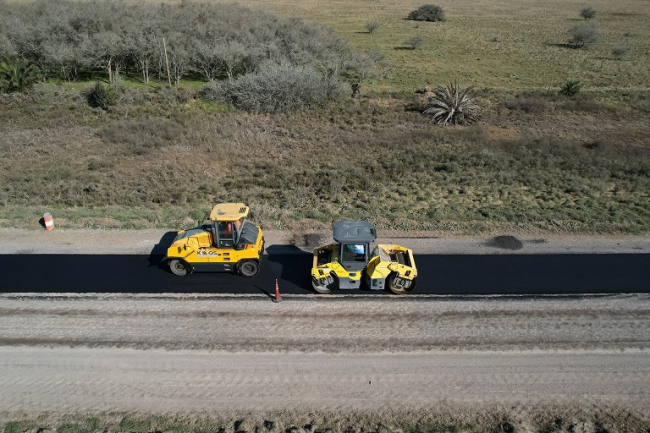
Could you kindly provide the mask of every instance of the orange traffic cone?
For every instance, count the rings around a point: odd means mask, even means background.
[[[275,302],[278,303],[281,301],[279,289],[279,286],[278,279],[276,279],[275,294]]]
[[[51,213],[50,212],[46,212],[43,216],[45,227],[46,230],[52,230],[54,227],[53,217]]]

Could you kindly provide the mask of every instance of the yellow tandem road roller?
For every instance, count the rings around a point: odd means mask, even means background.
[[[333,236],[336,243],[317,248],[313,251],[312,286],[318,293],[329,294],[338,289],[360,289],[363,281],[365,288],[373,290],[383,290],[388,287],[393,293],[401,295],[411,292],[415,287],[417,272],[412,250],[402,246],[396,245],[379,244],[370,252],[370,246],[376,238],[376,231],[374,227],[369,221],[361,220],[343,220],[333,223]]]
[[[193,272],[235,272],[246,277],[254,277],[259,273],[261,259],[264,249],[264,239],[262,229],[246,219],[249,213],[249,207],[242,203],[225,203],[214,206],[206,220],[201,226],[187,230],[179,231],[174,241],[168,249],[166,259],[173,274],[183,276]]]

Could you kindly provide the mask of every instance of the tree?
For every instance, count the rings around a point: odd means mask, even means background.
[[[594,17],[596,13],[596,11],[590,7],[584,7],[580,12],[580,16],[584,18],[585,20],[590,19]]]
[[[171,78],[173,84],[178,85],[183,75],[188,71],[191,59],[190,49],[187,42],[181,33],[175,32],[168,36],[167,49]]]
[[[264,57],[262,53],[259,49],[247,47],[243,43],[235,41],[231,41],[224,44],[221,44],[216,47],[216,56],[222,66],[222,70],[224,71],[231,82],[238,75],[245,74],[255,70]]]
[[[69,0],[35,0],[31,2],[8,2],[0,0],[0,61],[22,58],[36,65],[44,79],[52,73],[67,80],[74,80],[81,70],[106,73],[109,82],[114,84],[124,71],[141,74],[143,82],[148,83],[150,71],[157,69],[160,79],[167,80],[167,69],[164,59],[162,41],[164,36],[174,82],[178,82],[186,73],[200,73],[207,81],[225,77],[231,81],[244,74],[258,70],[263,61],[288,62],[298,65],[310,65],[329,74],[346,74],[344,62],[355,53],[332,29],[298,19],[282,20],[270,14],[231,4],[218,4],[184,1],[179,5],[124,2],[120,0],[73,2]]]
[[[121,36],[114,32],[110,31],[98,33],[92,36],[89,44],[83,45],[87,51],[85,55],[94,60],[94,65],[104,68],[108,74],[109,82],[112,84],[118,80],[119,73],[127,57],[127,51],[125,48],[125,42]]]
[[[480,116],[480,107],[476,103],[473,94],[473,87],[462,89],[458,83],[449,83],[446,87],[440,86],[433,90],[434,95],[429,98],[429,102],[422,114],[431,117],[434,122],[445,125],[450,124],[456,125],[461,124],[469,124],[478,120]]]
[[[21,91],[31,86],[39,80],[39,69],[34,65],[22,60],[17,60],[13,62],[4,62],[0,64],[0,86],[4,92],[10,93],[14,92]]]
[[[410,12],[407,19],[421,21],[438,22],[438,21],[442,22],[446,21],[444,12],[441,7],[436,5],[430,4],[425,5],[421,6],[416,10]]]
[[[215,43],[208,43],[201,41],[196,41],[193,48],[194,53],[193,62],[197,68],[207,81],[212,81],[216,79],[219,73],[223,71],[223,63],[221,57],[220,58],[221,51]]]
[[[571,36],[569,44],[574,48],[578,49],[584,47],[589,44],[596,42],[598,38],[598,33],[596,27],[593,23],[588,24],[582,24],[572,28],[569,32]]]

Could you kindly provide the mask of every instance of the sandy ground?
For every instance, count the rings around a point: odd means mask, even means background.
[[[413,249],[416,254],[506,254],[611,253],[650,253],[650,235],[635,236],[623,235],[594,236],[590,235],[571,236],[567,235],[534,235],[523,233],[510,233],[493,236],[439,236],[425,232],[403,232],[392,231],[379,234],[378,242],[400,244]],[[167,230],[93,230],[89,229],[57,230],[53,231],[0,228],[0,238],[1,254],[148,254],[153,253],[164,254],[165,250],[158,247]],[[332,242],[331,232],[321,232],[299,233],[274,230],[265,230],[266,246],[295,246],[302,250],[311,252],[312,248]]]
[[[547,402],[592,405],[613,401],[640,412],[650,408],[650,374],[648,356],[643,354],[597,353],[527,353],[509,354],[477,353],[389,354],[354,354],[336,355],[314,354],[237,354],[200,351],[137,351],[128,349],[4,348],[0,362],[1,406],[10,412],[27,408],[41,412],[54,411],[66,412],[108,410],[155,412],[175,412],[223,410],[255,411],[300,410],[324,410],[375,409],[379,407],[414,409],[430,407],[451,398],[463,403],[529,404]]]
[[[69,413],[124,410],[148,413],[207,412],[217,407],[221,410],[366,410],[380,407],[405,408],[431,407],[440,403],[530,405],[548,403],[598,407],[623,407],[641,413],[650,413],[650,295],[528,298],[502,297],[481,298],[369,299],[364,297],[336,300],[290,295],[277,304],[265,298],[200,295],[145,296],[141,295],[5,295],[0,296],[0,407],[11,413]]]

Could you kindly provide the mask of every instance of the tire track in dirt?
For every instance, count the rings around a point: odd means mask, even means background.
[[[429,407],[443,401],[509,404],[533,404],[578,399],[585,404],[609,403],[644,410],[650,408],[650,357],[645,353],[547,353],[543,352],[511,353],[345,354],[241,354],[199,351],[136,350],[117,348],[88,349],[80,348],[0,347],[0,406],[9,411],[44,411],[65,412],[111,410],[155,412],[206,411],[217,407],[221,410],[365,410],[386,407],[415,409]]]
[[[280,305],[257,299],[242,300],[196,299],[133,299],[126,297],[112,297],[103,299],[41,298],[0,299],[0,345],[59,345],[77,347],[114,347],[223,350],[231,351],[376,352],[413,352],[431,350],[458,350],[605,349],[650,349],[650,297],[642,295],[603,298],[565,299],[544,298],[515,300],[509,299],[458,300],[428,299],[418,301],[394,299],[388,301],[368,300],[342,300],[286,299]]]

